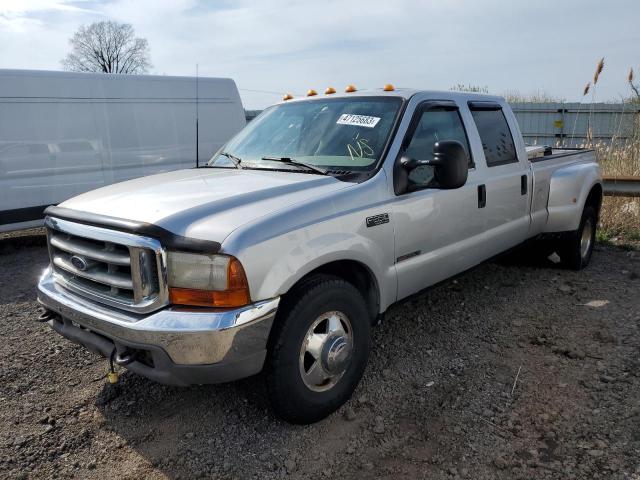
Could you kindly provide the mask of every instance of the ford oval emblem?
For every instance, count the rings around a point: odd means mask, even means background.
[[[73,255],[70,259],[70,260],[72,264],[77,270],[84,271],[87,269],[88,265],[86,260],[82,257],[75,255]]]

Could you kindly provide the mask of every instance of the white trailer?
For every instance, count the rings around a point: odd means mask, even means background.
[[[0,70],[0,232],[41,225],[44,209],[76,195],[109,184],[147,175],[203,165],[233,135],[245,126],[245,115],[234,80],[222,78],[120,75],[21,70]]]

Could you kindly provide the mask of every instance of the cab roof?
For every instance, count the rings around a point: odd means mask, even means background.
[[[344,92],[338,92],[331,94],[318,93],[317,95],[309,96],[301,96],[280,102],[283,103],[318,100],[325,98],[341,98],[364,97],[395,97],[407,100],[417,94],[423,94],[428,97],[441,100],[450,100],[467,101],[471,100],[482,101],[493,101],[497,102],[504,101],[503,97],[492,95],[479,93],[450,91],[426,90],[407,88],[396,88],[391,91],[386,91],[381,88],[376,89],[358,90],[357,91],[348,93]]]

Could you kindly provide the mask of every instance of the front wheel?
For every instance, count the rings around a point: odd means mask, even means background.
[[[574,270],[580,270],[586,267],[589,263],[595,242],[597,219],[597,214],[596,209],[592,206],[588,205],[584,208],[578,230],[571,232],[562,242],[559,253],[562,263],[567,267]]]
[[[315,422],[331,414],[349,399],[360,380],[365,369],[370,348],[370,320],[363,297],[353,285],[337,277],[323,275],[312,278],[291,293],[285,301],[279,314],[270,339],[265,378],[270,403],[277,416],[291,423],[306,424]]]

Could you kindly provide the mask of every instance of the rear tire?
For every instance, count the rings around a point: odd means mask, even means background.
[[[320,275],[311,278],[293,291],[284,299],[270,338],[268,355],[265,367],[265,379],[269,401],[276,415],[286,421],[298,424],[306,424],[319,421],[335,411],[349,399],[359,382],[365,369],[370,348],[370,320],[363,297],[353,285],[337,277],[326,275]]]
[[[597,211],[593,206],[587,205],[584,209],[578,229],[567,236],[560,244],[559,253],[563,265],[574,270],[580,270],[584,268],[588,265],[592,255],[595,242],[595,238],[597,222]]]

